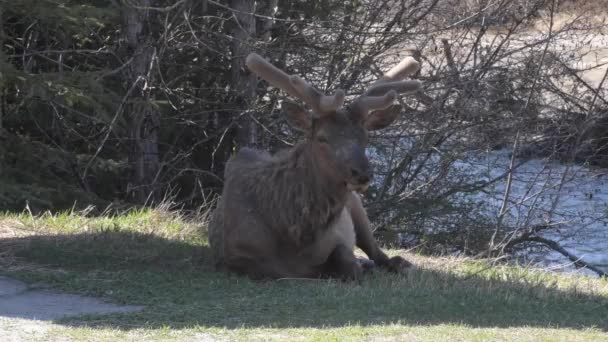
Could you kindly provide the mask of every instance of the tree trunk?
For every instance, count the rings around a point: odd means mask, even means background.
[[[257,131],[256,127],[252,121],[252,101],[255,97],[256,91],[256,76],[246,71],[245,60],[251,49],[251,41],[255,36],[256,27],[254,14],[255,8],[255,1],[251,0],[231,0],[231,6],[234,10],[233,13],[235,21],[232,31],[232,44],[231,48],[232,52],[231,74],[233,90],[236,92],[235,100],[236,108],[234,120],[237,120],[236,142],[239,147],[255,145],[257,141]]]
[[[6,85],[2,82],[0,82],[0,137],[2,136],[3,126],[3,118],[4,112],[6,108],[5,103],[5,89]],[[0,59],[0,63],[4,63],[4,54],[1,48],[4,46],[4,42],[5,36],[4,38],[3,19],[3,8],[1,3],[0,6]]]
[[[127,81],[128,87],[133,89],[127,103],[126,112],[128,116],[130,145],[129,159],[134,171],[135,183],[132,194],[134,198],[141,203],[145,202],[149,204],[159,199],[156,187],[156,178],[159,171],[158,140],[158,131],[160,124],[160,115],[153,107],[150,102],[152,98],[150,85],[154,83],[153,65],[157,49],[152,44],[152,38],[147,31],[148,10],[143,8],[151,7],[150,0],[138,0],[129,2],[137,7],[123,6],[123,20],[125,40],[127,47],[127,58],[134,58],[127,69]]]
[[[278,0],[266,0],[264,1],[258,1],[259,10],[257,12],[259,13],[260,17],[257,18],[257,29],[258,39],[267,44],[271,39],[271,30],[274,23],[274,19],[278,5]]]

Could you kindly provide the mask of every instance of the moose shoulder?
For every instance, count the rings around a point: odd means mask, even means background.
[[[226,167],[223,193],[209,225],[210,241],[217,268],[248,275],[253,278],[320,277],[334,277],[357,281],[362,275],[362,268],[353,252],[355,245],[362,249],[376,265],[398,273],[410,265],[401,257],[388,258],[374,240],[368,218],[357,191],[364,191],[374,175],[365,153],[369,131],[386,127],[399,115],[401,107],[393,104],[397,94],[417,91],[420,83],[401,79],[418,70],[418,63],[409,57],[388,72],[357,99],[344,107],[344,92],[339,90],[333,95],[323,94],[297,76],[289,76],[255,53],[247,57],[247,67],[261,78],[307,104],[311,112],[294,103],[288,102],[282,103],[290,124],[306,133],[306,138],[291,149],[273,156],[265,152],[244,148],[230,159]]]

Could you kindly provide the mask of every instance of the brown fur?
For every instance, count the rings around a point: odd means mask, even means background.
[[[342,243],[343,234],[328,232],[332,224],[336,222],[345,208],[352,222],[357,245],[378,265],[397,272],[410,264],[398,257],[391,261],[380,249],[373,238],[369,223],[359,196],[347,190],[346,186],[323,176],[319,166],[320,161],[314,156],[312,142],[302,142],[290,151],[271,156],[264,152],[244,148],[229,161],[225,175],[226,181],[223,194],[210,226],[210,237],[217,267],[259,278],[310,277],[336,276],[346,278],[359,278],[361,272],[352,255],[350,265],[340,267],[351,267],[350,271],[337,270],[330,258],[336,246]],[[345,250],[340,257],[344,258]]]
[[[229,185],[239,189],[240,196],[250,199],[252,208],[266,225],[285,242],[298,247],[310,242],[317,229],[322,229],[328,226],[330,222],[336,218],[344,206],[345,202],[346,187],[336,184],[322,174],[317,165],[318,161],[312,154],[312,144],[302,143],[291,150],[280,154],[273,158],[261,153],[259,159],[252,163],[246,155],[256,153],[256,151],[245,149],[238,153],[230,162],[225,176]]]

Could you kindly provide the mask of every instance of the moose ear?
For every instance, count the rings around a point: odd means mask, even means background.
[[[369,114],[364,123],[365,128],[369,131],[377,130],[382,129],[390,125],[398,116],[401,112],[402,109],[401,105],[393,105],[385,109],[376,110]]]
[[[311,119],[306,109],[299,105],[293,102],[289,101],[283,101],[281,105],[287,117],[287,119],[290,125],[295,128],[302,131],[310,131],[312,124]]]

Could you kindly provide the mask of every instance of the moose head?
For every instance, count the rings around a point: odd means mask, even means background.
[[[373,176],[373,172],[365,152],[368,141],[368,132],[384,128],[393,122],[402,110],[401,106],[394,104],[397,94],[411,93],[420,89],[420,82],[413,80],[402,80],[407,76],[417,71],[420,65],[411,57],[406,58],[373,84],[361,95],[345,106],[345,94],[343,90],[338,90],[332,95],[326,95],[296,75],[288,75],[257,54],[251,53],[245,61],[248,68],[270,84],[283,90],[294,98],[299,99],[309,106],[310,111],[294,102],[283,101],[283,106],[290,124],[299,130],[304,131],[326,177],[343,181],[349,189],[361,191],[366,189]]]

